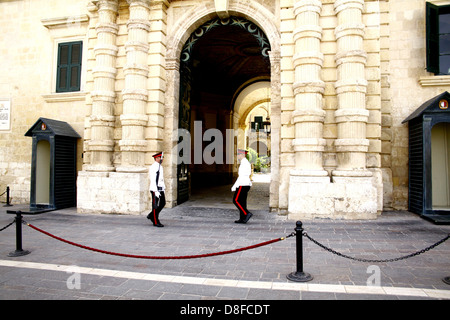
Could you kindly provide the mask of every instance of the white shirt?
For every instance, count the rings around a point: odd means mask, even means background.
[[[240,186],[251,186],[252,184],[250,177],[252,171],[250,162],[245,158],[244,157],[241,161],[238,171],[238,177],[235,183],[232,188],[232,191],[234,191]]]
[[[165,189],[164,176],[163,171],[163,167],[157,162],[156,162],[151,165],[149,170],[150,176],[150,191],[157,192],[158,190],[157,186],[163,189],[159,191],[164,191]],[[159,171],[158,185],[156,185],[156,180],[158,169]]]

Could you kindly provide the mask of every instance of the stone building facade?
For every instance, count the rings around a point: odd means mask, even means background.
[[[248,26],[246,32],[259,34],[262,58],[266,59],[268,70],[242,82],[229,96],[231,102],[249,100],[246,105],[228,105],[219,111],[211,111],[224,97],[204,94],[186,107],[210,128],[221,127],[221,132],[238,129],[246,114],[261,103],[270,103],[270,148],[271,162],[270,209],[293,219],[310,218],[374,219],[384,210],[408,208],[408,125],[401,122],[426,101],[450,89],[450,76],[427,72],[426,27],[426,0],[420,0],[72,0],[64,1],[18,0],[1,2],[0,26],[4,35],[0,40],[1,73],[0,84],[0,99],[10,110],[5,112],[8,122],[0,131],[0,192],[9,185],[15,202],[29,202],[31,143],[24,135],[40,116],[68,122],[83,138],[78,141],[77,166],[77,207],[79,212],[141,214],[150,207],[148,188],[148,168],[153,161],[151,155],[159,151],[165,151],[166,195],[168,207],[179,204],[180,172],[177,134],[186,92],[185,85],[193,87],[193,83],[185,82],[184,59],[187,45],[197,49],[197,63],[201,63],[199,45],[207,51],[207,42],[200,39],[211,21],[223,28],[232,23]],[[78,89],[66,92],[56,92],[60,75],[57,70],[60,43],[82,43],[81,70]],[[257,88],[266,87],[253,100],[232,98],[256,82],[256,78],[265,80]],[[235,173],[235,166],[229,163],[216,165],[214,173]],[[241,142],[238,135],[227,148],[232,154]],[[433,5],[444,7],[450,4],[450,0],[429,0]],[[240,53],[257,56],[252,47],[241,47]]]

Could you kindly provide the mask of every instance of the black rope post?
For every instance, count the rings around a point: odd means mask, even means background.
[[[13,206],[10,203],[10,189],[8,185],[6,188],[6,205],[4,205],[4,207],[8,207]]]
[[[20,211],[16,211],[15,223],[16,225],[16,250],[8,254],[9,257],[15,257],[22,256],[26,255],[30,253],[30,251],[22,249],[22,212]]]
[[[303,230],[301,221],[297,221],[295,230],[296,232],[296,251],[297,267],[297,271],[291,273],[287,275],[287,279],[296,282],[307,282],[312,280],[313,278],[309,273],[303,272]]]

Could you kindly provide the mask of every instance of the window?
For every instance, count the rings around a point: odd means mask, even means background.
[[[450,75],[450,5],[444,6],[437,6],[428,2],[426,4],[426,24],[427,58],[427,71],[431,72],[437,75]]]
[[[82,56],[82,41],[76,41],[78,42],[60,43],[58,46],[58,56],[57,71],[56,88],[56,92],[67,92],[80,91],[81,66]]]

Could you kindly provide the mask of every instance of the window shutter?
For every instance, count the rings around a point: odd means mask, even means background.
[[[82,42],[62,43],[58,45],[58,58],[57,73],[56,92],[66,92],[79,91],[80,89],[81,72],[82,50]]]
[[[435,74],[439,74],[439,7],[428,2],[426,2],[426,42],[427,64],[427,71]]]
[[[57,83],[56,92],[62,92],[66,91],[67,86],[68,66],[69,59],[70,45],[66,44],[59,44],[58,47],[58,55],[57,78]]]
[[[79,91],[80,89],[81,64],[82,42],[72,43],[71,58],[71,69],[70,86],[69,91]]]

